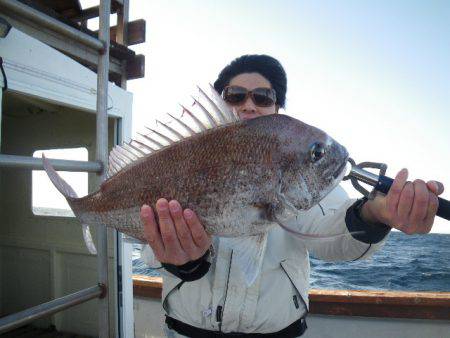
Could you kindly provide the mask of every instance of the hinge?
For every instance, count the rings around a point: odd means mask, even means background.
[[[118,287],[118,292],[122,292],[122,266],[120,265],[118,265],[117,268]]]
[[[123,307],[123,301],[122,282],[122,267],[123,266],[119,265],[117,267],[117,277],[118,281],[117,285],[118,291],[118,302],[119,308]]]

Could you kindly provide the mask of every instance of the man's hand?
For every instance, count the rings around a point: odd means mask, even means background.
[[[427,233],[431,230],[438,207],[438,196],[444,191],[444,187],[442,183],[435,181],[429,181],[426,183],[420,179],[413,182],[407,182],[408,174],[407,169],[403,169],[397,175],[387,195],[377,194],[376,198],[368,201],[361,207],[361,216],[365,221],[373,223],[378,222],[389,225],[407,234]]]
[[[142,206],[140,215],[144,226],[144,232],[148,243],[151,247],[158,261],[175,265],[182,265],[186,263],[197,259],[203,256],[211,245],[211,238],[205,231],[199,220],[193,211],[187,208],[183,211],[179,203],[175,199],[169,202],[165,199],[159,199],[156,204],[156,210],[159,221],[159,227],[155,218],[155,214],[150,206],[146,205]]]

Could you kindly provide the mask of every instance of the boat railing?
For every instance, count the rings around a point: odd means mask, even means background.
[[[394,291],[356,290],[338,290],[312,289],[309,293],[309,313],[313,315],[340,316],[348,316],[388,318],[439,320],[450,320],[450,292],[428,292]],[[133,290],[134,296],[152,299],[160,299],[162,292],[162,278],[138,275],[133,275]]]

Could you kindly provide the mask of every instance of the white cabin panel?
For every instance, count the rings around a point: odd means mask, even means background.
[[[8,83],[9,90],[43,99],[66,106],[89,111],[95,113],[96,109],[97,81],[97,75],[93,72],[67,56],[12,27],[7,36],[0,40],[0,48]],[[110,83],[108,89],[108,114],[112,116],[123,117],[131,111],[132,94]]]
[[[51,256],[49,251],[30,248],[19,248],[11,246],[3,246],[1,252],[1,260],[2,264],[0,273],[7,273],[7,278],[4,278],[2,282],[3,296],[1,300],[1,306],[13,312],[21,310],[27,306],[35,306],[47,301],[50,296],[50,290],[47,285],[51,285],[51,270],[50,266]],[[42,318],[34,323],[38,326],[47,326],[51,324],[50,318]]]

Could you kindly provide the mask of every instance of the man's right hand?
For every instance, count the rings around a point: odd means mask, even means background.
[[[147,205],[143,205],[140,212],[141,220],[144,226],[144,231],[147,242],[151,247],[155,255],[156,259],[162,263],[167,263],[179,266],[202,257],[210,247],[211,243],[211,237],[207,234],[195,213],[189,209],[182,210],[181,206],[175,199],[169,202],[165,199],[159,199],[156,204],[156,210],[159,221],[159,227],[155,218],[155,214],[152,208]]]

